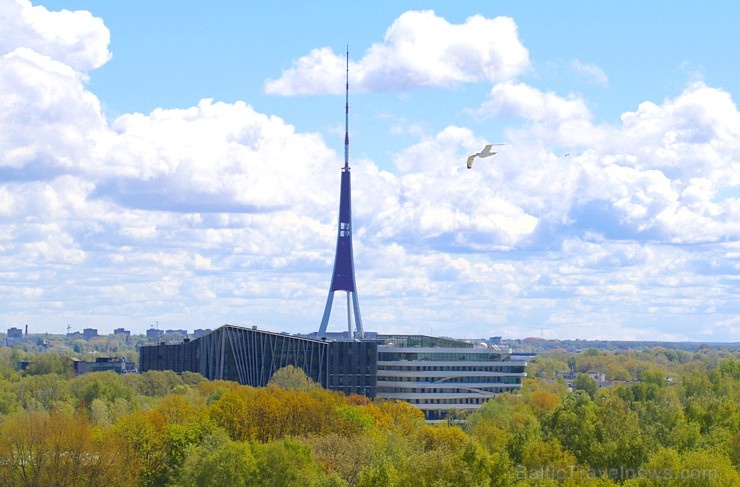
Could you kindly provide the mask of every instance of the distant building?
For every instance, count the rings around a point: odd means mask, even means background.
[[[12,327],[7,330],[7,338],[15,339],[19,338],[23,338],[23,330],[19,328]]]
[[[130,331],[126,330],[123,328],[116,328],[113,333],[115,337],[116,336],[124,336],[128,338],[131,334]]]
[[[93,338],[98,337],[98,330],[96,329],[88,328],[84,328],[82,334],[82,338],[86,340],[89,340]]]
[[[148,340],[152,341],[157,342],[162,338],[163,334],[160,330],[153,328],[151,328],[146,331],[146,336]]]
[[[125,357],[97,357],[95,361],[90,362],[77,359],[76,358],[72,359],[73,363],[73,370],[76,375],[92,372],[99,372],[111,370],[117,373],[123,373],[136,372],[136,364],[132,362],[127,362]]]
[[[193,333],[193,338],[199,338],[211,332],[211,329],[195,329]]]

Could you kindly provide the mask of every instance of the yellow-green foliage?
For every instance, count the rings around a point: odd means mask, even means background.
[[[591,373],[594,367],[643,379],[606,388],[568,392],[560,382],[527,379],[520,395],[502,394],[469,416],[438,424],[425,423],[420,410],[406,403],[343,395],[323,389],[307,380],[299,368],[281,372],[267,388],[255,388],[224,381],[207,381],[196,374],[161,372],[121,376],[108,372],[68,378],[55,372],[24,374],[0,372],[0,485],[83,485],[160,486],[239,485],[391,486],[668,485],[740,485],[738,473],[740,458],[740,362],[734,356],[714,357],[705,350],[695,354],[654,351],[608,354],[591,350],[575,362],[576,373]],[[560,370],[551,362],[547,370]]]

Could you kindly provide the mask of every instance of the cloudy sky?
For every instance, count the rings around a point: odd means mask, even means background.
[[[396,2],[196,2],[0,0],[0,329],[29,324],[30,331],[60,333],[92,326],[105,334],[120,326],[139,334],[150,328],[215,328],[225,323],[302,333],[318,330],[329,287],[336,240],[340,170],[344,159],[345,53],[349,45],[350,139],[356,277],[364,330],[466,337],[736,341],[740,340],[740,77],[736,36],[737,2],[714,3],[709,11],[699,2],[400,1]],[[502,143],[497,154],[465,169],[465,158],[488,143]],[[344,296],[335,299],[329,332],[347,329]]]

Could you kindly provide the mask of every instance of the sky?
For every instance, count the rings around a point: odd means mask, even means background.
[[[740,66],[737,62],[739,2],[546,1],[242,2],[0,0],[0,329],[28,326],[31,333],[123,328],[142,334],[149,328],[193,330],[231,324],[291,333],[317,332],[328,294],[336,244],[340,174],[344,159],[346,59],[349,55],[349,127],[355,273],[364,330],[462,337],[740,342]],[[334,302],[329,332],[347,330],[346,301],[338,297]],[[466,158],[491,142],[499,153],[465,168]]]

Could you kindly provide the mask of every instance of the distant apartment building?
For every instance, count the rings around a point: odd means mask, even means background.
[[[98,330],[96,329],[88,328],[84,328],[82,334],[82,338],[86,340],[90,340],[91,339],[99,336],[98,334]]]
[[[151,328],[146,331],[146,336],[149,341],[157,342],[161,341],[160,340],[163,336],[163,332],[159,330],[154,328]]]
[[[199,338],[211,332],[211,329],[195,329],[193,333],[193,339]]]
[[[131,333],[130,331],[126,330],[123,328],[115,328],[113,332],[114,336],[121,336],[130,337]]]

